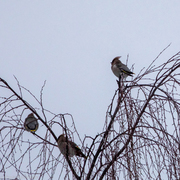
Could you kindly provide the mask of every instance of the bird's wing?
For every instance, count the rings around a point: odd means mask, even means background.
[[[78,150],[79,150],[81,149],[77,146],[78,145],[71,141],[67,142],[70,144],[72,148],[74,148]]]
[[[75,142],[70,141],[69,142],[71,146],[71,147],[75,149],[76,155],[82,157],[86,158],[88,157],[84,155],[81,150],[77,145],[78,144],[73,143]]]
[[[25,126],[32,131],[36,131],[38,127],[36,124],[30,123],[28,124],[25,125]]]
[[[118,66],[121,70],[122,72],[129,75],[134,74],[134,73],[130,71],[130,70],[126,65],[122,64],[121,67],[119,64]]]

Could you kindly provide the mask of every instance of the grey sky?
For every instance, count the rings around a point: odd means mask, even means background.
[[[0,2],[0,63],[1,71],[0,76],[16,88],[16,83],[13,77],[14,74],[22,85],[31,91],[34,95],[39,96],[39,92],[45,79],[47,81],[44,92],[44,107],[55,113],[72,113],[78,130],[81,137],[88,135],[94,136],[101,131],[104,123],[107,107],[110,103],[116,87],[116,78],[112,73],[110,67],[111,60],[116,56],[122,55],[122,60],[125,64],[127,54],[129,54],[128,68],[134,64],[134,71],[137,75],[143,67],[147,67],[154,58],[170,43],[172,44],[159,59],[159,61],[165,61],[180,50],[180,41],[179,37],[180,31],[180,12],[179,14],[180,1],[176,0],[170,1],[165,0],[139,1],[120,1],[116,0],[112,1],[97,0],[87,1],[49,1],[45,0],[31,1],[13,1],[8,0]],[[60,132],[56,129],[57,137]],[[26,99],[28,100],[31,105],[31,99]]]

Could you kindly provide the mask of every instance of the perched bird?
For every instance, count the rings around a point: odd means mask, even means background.
[[[111,63],[111,68],[115,76],[117,76],[119,78],[121,77],[126,78],[128,76],[133,76],[131,75],[135,73],[131,72],[129,68],[119,60],[121,57],[122,56],[118,56],[114,58]]]
[[[61,134],[58,138],[58,146],[61,152],[64,156],[68,155],[70,157],[74,156],[74,155],[82,157],[86,159],[87,158],[82,152],[80,148],[73,142],[68,140],[64,135],[65,134]]]
[[[32,112],[31,114],[29,114],[25,120],[24,125],[25,129],[28,131],[35,133],[37,130],[39,126],[38,121],[34,116]]]

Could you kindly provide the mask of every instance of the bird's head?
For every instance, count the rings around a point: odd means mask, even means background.
[[[64,134],[61,134],[58,138],[58,142],[65,142],[66,140],[66,138]]]
[[[120,62],[121,64],[121,61],[119,60],[121,57],[122,56],[118,56],[116,57],[112,60],[111,64],[119,63]]]
[[[32,113],[31,112],[28,116],[28,118],[34,117],[34,114]]]

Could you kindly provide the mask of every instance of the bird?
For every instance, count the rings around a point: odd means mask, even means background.
[[[117,76],[119,78],[124,77],[122,78],[127,78],[129,76],[133,76],[131,75],[135,73],[131,72],[129,68],[119,60],[121,57],[122,56],[118,56],[114,58],[111,63],[111,69],[115,76]]]
[[[35,118],[33,113],[30,113],[25,120],[24,125],[25,129],[30,132],[35,133],[37,130],[39,126],[38,120]]]
[[[73,157],[74,155],[77,156],[82,157],[86,159],[87,159],[87,156],[84,155],[79,147],[73,142],[67,139],[64,134],[61,134],[58,138],[58,146],[62,154],[66,157],[66,156]]]

